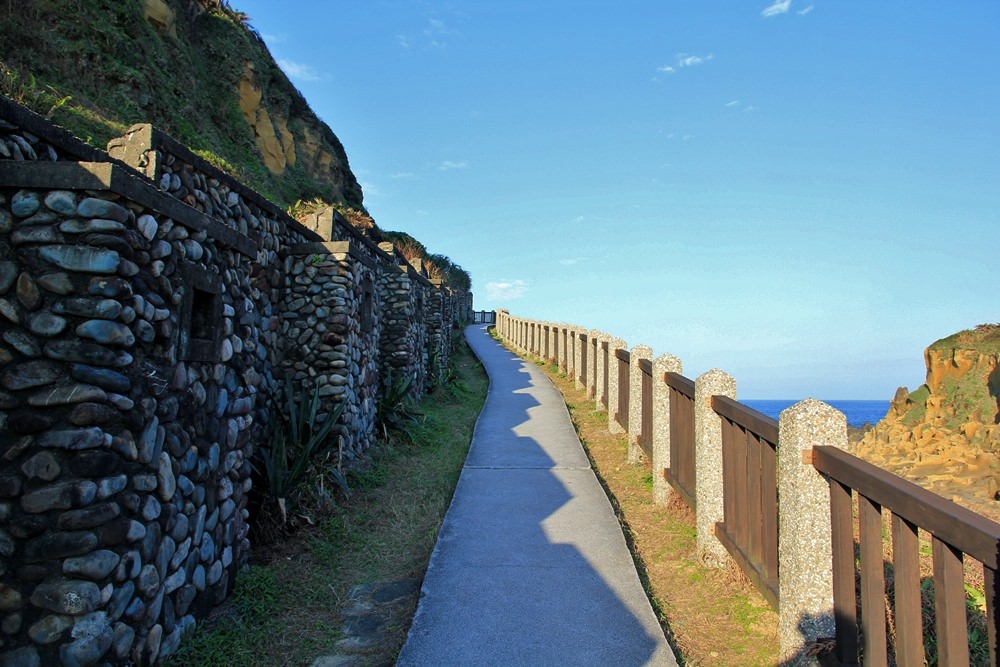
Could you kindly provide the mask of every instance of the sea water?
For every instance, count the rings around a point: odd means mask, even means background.
[[[826,400],[825,403],[844,413],[849,426],[860,427],[866,424],[874,425],[884,417],[889,409],[891,402],[886,400]],[[793,400],[739,400],[745,405],[775,419],[779,417],[780,412],[798,402]]]

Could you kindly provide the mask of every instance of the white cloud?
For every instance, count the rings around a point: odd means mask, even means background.
[[[559,260],[559,264],[569,266],[582,262],[587,261],[588,258],[584,257],[577,257],[573,258],[567,258]]]
[[[446,160],[441,163],[437,168],[441,171],[445,171],[459,169],[464,169],[468,167],[468,161],[456,161]]]
[[[390,175],[390,178],[394,179],[405,180],[412,180],[417,178],[415,173],[410,172],[398,172]]]
[[[397,42],[401,48],[408,49],[412,46],[410,39],[405,34],[399,33],[394,36]]]
[[[278,59],[277,63],[290,79],[305,81],[317,81],[329,79],[329,75],[321,74],[309,65],[298,63],[285,59]]]
[[[814,10],[814,5],[811,4],[806,7],[796,12],[798,16],[804,16],[810,13]]]
[[[287,34],[285,33],[272,34],[266,33],[262,33],[261,36],[265,41],[268,45],[275,44],[285,42],[287,39]]]
[[[714,54],[710,54],[703,56],[693,55],[685,53],[678,53],[675,57],[675,65],[663,65],[657,68],[658,73],[672,74],[676,73],[679,69],[690,67],[702,64],[714,58]]]
[[[725,106],[728,107],[734,107],[739,106],[740,102],[739,100],[733,100],[731,101],[726,103]]]
[[[787,13],[790,8],[792,0],[776,0],[770,5],[761,12],[762,17],[770,17]]]
[[[487,298],[493,301],[508,301],[517,299],[523,297],[528,288],[527,284],[524,280],[516,279],[514,280],[493,281],[486,284]]]

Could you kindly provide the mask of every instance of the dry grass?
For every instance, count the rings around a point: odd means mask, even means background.
[[[564,397],[574,423],[594,468],[618,515],[644,585],[680,663],[689,666],[748,666],[777,664],[777,616],[739,568],[717,569],[704,566],[697,558],[694,513],[678,498],[666,507],[654,505],[652,498],[652,477],[649,468],[627,464],[627,442],[624,436],[608,433],[606,412],[594,410],[594,401],[575,388],[573,381],[551,365],[542,367]]]

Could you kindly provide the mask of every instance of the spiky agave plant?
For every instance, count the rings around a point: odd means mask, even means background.
[[[328,458],[331,452],[337,451],[337,463],[324,471],[347,493],[349,489],[346,480],[339,468],[340,458],[338,442],[329,436],[344,410],[344,402],[340,402],[321,424],[317,420],[320,401],[319,388],[314,389],[311,400],[297,401],[292,383],[289,379],[285,387],[286,410],[272,433],[269,443],[258,450],[263,469],[262,473],[268,484],[268,493],[276,500],[281,516],[281,525],[288,524],[289,499],[298,491],[305,481],[312,466]]]

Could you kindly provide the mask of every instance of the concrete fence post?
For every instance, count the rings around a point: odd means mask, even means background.
[[[561,372],[567,373],[570,362],[569,347],[570,343],[569,328],[569,324],[563,323],[560,325],[559,342],[559,357],[558,364]]]
[[[551,343],[550,354],[551,352],[551,362],[558,367],[561,353],[561,337],[562,325],[558,323],[554,323],[552,326]]]
[[[779,650],[782,661],[793,661],[807,645],[822,637],[832,637],[835,633],[833,602],[830,496],[828,483],[808,461],[806,452],[811,452],[813,445],[827,445],[847,450],[847,423],[844,414],[815,399],[806,399],[784,410],[779,417],[779,439],[777,451],[777,478],[779,503]]]
[[[682,363],[680,359],[670,354],[663,354],[652,361],[653,376],[653,424],[652,447],[653,491],[654,504],[666,506],[674,491],[662,473],[671,466],[670,441],[670,388],[663,380],[664,374],[668,372],[682,374]]]
[[[712,395],[722,395],[736,400],[736,380],[719,369],[711,369],[696,379],[694,408],[695,416],[695,456],[697,545],[698,555],[707,565],[721,567],[729,560],[728,552],[714,534],[716,523],[723,520],[722,418],[711,407]]]
[[[577,326],[571,323],[567,325],[566,356],[566,360],[567,364],[566,369],[567,374],[572,375],[574,371],[576,342],[576,336]]]
[[[628,451],[628,463],[637,464],[643,461],[644,455],[639,445],[642,426],[642,372],[638,365],[640,360],[651,360],[652,354],[652,349],[645,345],[637,345],[630,350],[629,385]]]
[[[627,343],[621,338],[612,338],[609,343],[608,364],[608,428],[610,433],[621,434],[626,432],[615,417],[620,413],[619,397],[619,380],[618,369],[619,361],[616,354],[617,350],[627,350]]]
[[[595,347],[596,358],[595,369],[596,373],[594,398],[596,411],[604,411],[605,391],[605,381],[607,370],[607,365],[604,353],[604,343],[610,340],[610,336],[602,332],[597,338],[597,343]]]
[[[582,389],[586,386],[584,380],[586,355],[585,351],[586,341],[586,332],[577,328],[574,332],[575,337],[574,354],[574,384],[577,389]]]

